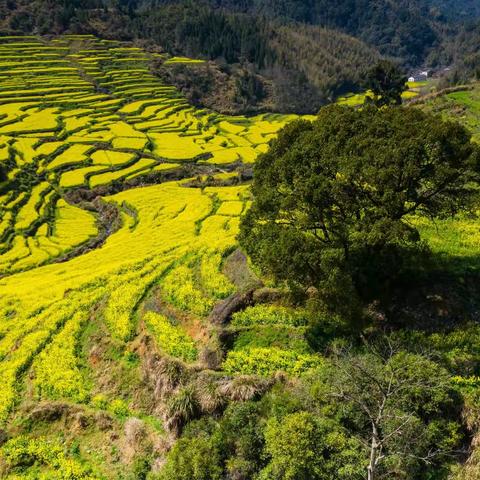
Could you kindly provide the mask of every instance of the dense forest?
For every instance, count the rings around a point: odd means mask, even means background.
[[[480,15],[480,8],[477,3],[469,0],[463,1],[419,0],[413,2],[406,0],[391,2],[384,0],[373,2],[366,0],[345,0],[338,2],[331,2],[327,0],[303,0],[273,1],[249,0],[237,2],[229,0],[205,0],[204,5],[213,10],[220,8],[227,12],[239,12],[271,20],[279,21],[283,24],[299,23],[316,26],[320,26],[342,32],[355,37],[376,48],[383,54],[397,59],[404,64],[415,65],[424,62],[429,55],[436,51],[446,37],[456,36],[459,22],[466,21],[470,22]],[[163,8],[168,5],[180,3],[169,1],[141,0],[136,2],[130,1],[124,2],[132,12],[136,6],[143,12],[149,12]]]
[[[451,2],[441,1],[391,2],[387,1],[347,0],[333,3],[325,0],[309,1],[246,1],[238,2],[205,0],[201,2],[141,0],[90,0],[65,2],[49,0],[8,0],[0,5],[0,23],[4,32],[52,34],[65,32],[92,33],[116,39],[149,41],[160,46],[170,53],[215,60],[221,65],[244,68],[265,79],[266,84],[270,84],[268,105],[279,111],[316,112],[318,107],[340,94],[361,89],[361,77],[379,55],[387,56],[403,65],[405,69],[427,64],[435,67],[457,65],[463,76],[471,76],[476,49],[474,20],[479,8],[469,2],[456,2],[453,9]],[[261,103],[255,95],[242,100],[246,110],[258,108]],[[452,45],[465,45],[469,57],[465,60]],[[238,90],[233,89],[232,97],[238,96]],[[290,94],[302,91],[302,96]]]

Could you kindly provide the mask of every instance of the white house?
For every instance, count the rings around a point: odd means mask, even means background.
[[[416,73],[409,76],[408,78],[408,82],[422,82],[427,80],[429,76],[429,72],[427,71],[423,71]]]

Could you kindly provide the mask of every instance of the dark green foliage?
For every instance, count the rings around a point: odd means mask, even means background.
[[[262,419],[260,405],[250,402],[234,404],[227,410],[224,416],[221,427],[222,446],[225,454],[227,470],[231,476],[235,471],[239,471],[248,477],[258,470],[263,464],[262,454],[264,445],[264,438],[263,434],[264,424],[264,420]]]
[[[396,65],[388,61],[383,60],[370,70],[367,73],[365,84],[366,89],[371,91],[373,96],[367,95],[365,102],[372,103],[379,108],[388,105],[400,105],[402,102],[402,94],[407,88],[407,78]]]
[[[311,109],[330,101],[339,94],[358,90],[362,83],[365,71],[374,63],[378,61],[379,54],[376,49],[366,47],[365,43],[337,31],[308,25],[284,26],[276,26],[271,40],[276,56],[275,64],[265,72],[274,79],[274,96],[276,105],[281,105],[285,110],[291,104],[290,110],[317,113],[318,109]]]
[[[378,110],[372,107],[357,111],[347,107],[331,106],[323,108],[315,122],[298,121],[288,125],[271,145],[270,151],[260,157],[255,166],[252,188],[254,199],[252,207],[242,220],[239,238],[241,244],[258,266],[278,279],[306,287],[315,286],[329,308],[346,315],[355,315],[357,300],[385,299],[391,286],[414,268],[418,271],[427,257],[427,248],[420,240],[419,233],[408,221],[409,215],[420,213],[434,218],[463,210],[469,206],[476,192],[471,181],[478,177],[480,157],[478,147],[471,143],[469,133],[458,124],[446,122],[415,109],[391,108]]]
[[[240,479],[253,479],[266,465],[269,455],[265,449],[266,436],[265,431],[268,418],[275,419],[272,415],[281,417],[295,411],[299,406],[297,401],[291,397],[290,393],[278,389],[274,395],[265,397],[262,401],[258,402],[253,401],[234,403],[229,406],[220,420],[204,419],[191,423],[168,457],[166,465],[160,478],[164,480],[179,479],[194,479],[203,480],[231,478]]]
[[[264,423],[260,415],[260,404],[252,402],[246,402],[231,405],[226,411],[223,417],[218,423],[211,419],[204,419],[190,424],[183,436],[175,445],[160,476],[161,480],[170,480],[174,478],[180,480],[207,480],[223,479],[228,471],[229,478],[252,478],[253,474],[259,470],[263,464],[262,455],[264,443],[263,431]]]
[[[169,455],[168,460],[158,480],[169,480],[173,479],[182,480],[222,480],[221,469],[219,466],[219,454],[218,449],[214,448],[210,439],[202,436],[195,436],[195,438],[181,438],[175,445]]]
[[[326,0],[310,0],[306,2],[299,0],[247,0],[239,2],[232,0],[207,0],[202,2],[212,8],[220,6],[227,10],[267,17],[285,24],[296,22],[324,27],[341,31],[361,39],[367,43],[378,47],[382,53],[413,63],[420,63],[435,45],[437,40],[437,25],[444,19],[440,18],[434,19],[430,14],[430,5],[421,0],[414,1],[402,0],[395,2],[384,0],[373,2],[366,0],[344,0],[337,2]],[[152,5],[155,3],[147,0],[143,4]]]
[[[221,10],[209,8],[201,2],[162,2],[151,7],[145,6],[134,15],[134,20],[129,27],[135,35],[152,39],[168,51],[172,53],[179,53],[213,59],[222,58],[228,63],[237,63],[243,60],[255,63],[261,68],[268,62],[273,53],[268,46],[268,33],[269,28],[265,20],[252,18],[241,14],[229,14]]]
[[[355,51],[355,45],[332,57],[331,62],[317,63],[314,58],[332,46],[326,41],[312,49],[310,33],[305,36],[306,26],[311,26],[318,36],[327,27],[331,38],[338,36],[340,32],[352,36],[377,49],[383,54],[410,65],[422,65],[427,59],[448,66],[452,60],[442,41],[455,39],[459,31],[469,32],[469,26],[462,28],[456,21],[478,17],[480,10],[475,0],[434,0],[396,1],[342,0],[338,2],[327,0],[311,0],[307,2],[295,0],[242,0],[204,0],[198,3],[187,0],[85,0],[62,2],[47,0],[9,0],[0,4],[0,23],[3,31],[49,34],[68,31],[78,33],[95,33],[125,39],[142,38],[152,40],[172,52],[224,59],[230,63],[246,60],[252,62],[260,69],[274,63],[282,69],[282,76],[289,72],[284,63],[290,55],[289,47],[299,43],[320,71],[337,63],[343,66],[342,71],[338,71],[340,78],[347,74],[349,81],[356,80],[355,71],[343,60]],[[292,43],[284,46],[276,40],[282,40],[284,26]],[[297,74],[307,71],[303,62],[300,58],[294,69]],[[364,65],[368,67],[369,53],[364,45]],[[474,41],[462,44],[469,50],[474,49]],[[452,42],[452,47],[461,58],[462,48],[454,47]],[[315,84],[318,77],[308,75],[311,84]]]
[[[239,12],[232,6],[233,11],[213,8],[206,2],[166,2],[165,6],[157,6],[151,10],[147,7],[139,12],[133,28],[136,36],[151,38],[171,53],[206,58],[230,65],[241,65],[240,73],[248,72],[253,67],[256,72],[273,81],[273,102],[275,110],[315,113],[321,105],[336,94],[359,88],[361,73],[379,56],[376,50],[345,34],[312,26],[280,26],[260,15],[252,15],[249,10]],[[231,87],[240,98],[240,104],[246,100],[250,104],[261,102],[265,94],[260,82],[251,73],[247,75],[234,74],[236,84]]]
[[[440,88],[448,87],[454,85],[463,85],[472,81],[476,81],[480,80],[480,21],[469,23],[463,28],[455,32],[455,37],[447,38],[443,46],[442,50],[437,52],[432,58],[433,63],[453,66],[444,76],[440,84]]]

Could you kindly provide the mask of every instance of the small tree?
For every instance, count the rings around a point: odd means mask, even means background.
[[[298,412],[287,415],[280,420],[273,418],[269,420],[265,433],[267,458],[269,462],[259,475],[258,480],[330,480],[334,478],[338,480],[360,480],[362,470],[361,443],[356,439],[351,438],[346,430],[333,420],[320,417],[307,412]]]
[[[387,338],[380,344],[368,344],[363,354],[355,354],[347,350],[337,351],[332,361],[332,369],[320,381],[322,394],[331,402],[338,415],[350,424],[355,437],[364,445],[368,464],[365,474],[368,480],[427,478],[427,471],[436,472],[434,478],[443,478],[439,472],[449,458],[453,458],[461,443],[462,435],[458,421],[461,404],[452,388],[448,372],[424,355],[408,353],[393,345]]]
[[[378,107],[382,107],[386,105],[400,105],[402,102],[402,94],[407,88],[406,84],[407,78],[395,64],[386,60],[382,60],[375,65],[372,69],[367,72],[365,87],[372,92],[373,96],[367,94],[366,103],[373,104]]]
[[[365,301],[387,298],[388,289],[402,274],[421,264],[427,250],[418,232],[408,219],[412,214],[419,213],[434,218],[468,209],[476,193],[474,183],[479,171],[479,149],[471,142],[469,133],[461,126],[411,108],[378,109],[366,107],[362,111],[336,105],[321,109],[316,122],[299,121],[289,124],[272,143],[269,151],[259,158],[255,166],[252,190],[254,198],[252,206],[241,222],[239,241],[254,262],[265,272],[305,288],[316,286],[330,307],[351,311],[357,297]]]

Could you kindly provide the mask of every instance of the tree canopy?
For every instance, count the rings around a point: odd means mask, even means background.
[[[378,341],[366,344],[364,352],[360,355],[344,350],[337,351],[333,357],[330,369],[321,372],[317,385],[319,398],[329,398],[337,412],[347,424],[353,425],[353,438],[366,447],[365,461],[368,457],[367,480],[398,478],[421,478],[427,464],[437,466],[436,478],[440,478],[441,465],[447,457],[457,450],[462,437],[459,425],[455,421],[461,407],[461,402],[452,387],[448,372],[426,356],[408,352],[385,336]]]
[[[395,280],[426,256],[427,249],[410,218],[417,213],[434,218],[452,214],[469,208],[476,192],[472,182],[478,177],[480,156],[478,147],[472,143],[470,134],[462,126],[424,113],[416,109],[402,107],[381,109],[369,107],[359,110],[338,106],[322,108],[316,121],[297,121],[284,128],[267,153],[261,156],[255,166],[252,188],[253,205],[241,222],[240,243],[253,260],[264,272],[305,288],[313,286],[326,296],[331,306],[344,307],[346,297],[350,311],[355,298],[366,300],[377,299]]]
[[[367,73],[365,85],[368,90],[372,92],[372,95],[366,95],[366,103],[373,103],[376,107],[381,107],[392,104],[399,105],[402,103],[402,94],[407,88],[407,78],[402,72],[398,66],[386,60],[381,60],[371,69]]]

